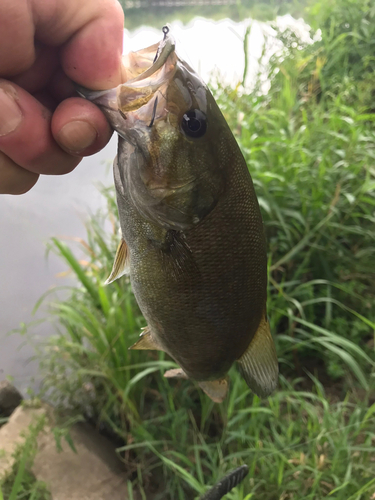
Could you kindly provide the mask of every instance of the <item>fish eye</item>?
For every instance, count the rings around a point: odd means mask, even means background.
[[[193,109],[195,110],[190,110],[186,112],[183,116],[181,125],[184,133],[190,137],[197,138],[201,137],[205,134],[207,127],[207,121],[206,116],[201,110]]]

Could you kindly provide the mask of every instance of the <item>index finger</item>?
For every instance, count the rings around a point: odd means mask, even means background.
[[[5,24],[0,31],[0,75],[11,76],[26,70],[32,66],[35,60],[34,38],[50,46],[61,47],[60,55],[62,67],[67,76],[78,83],[92,89],[104,89],[114,87],[121,83],[121,61],[124,18],[122,9],[117,0],[51,0],[23,0],[15,2],[11,0],[0,0],[0,25]],[[5,23],[5,19],[11,19],[12,23]]]
[[[91,89],[99,89],[113,88],[121,83],[121,62],[123,43],[124,15],[121,7],[117,0],[85,0],[85,2],[74,0],[59,0],[59,10],[63,8],[60,4],[70,4],[72,20],[77,14],[79,23],[70,39],[63,47],[61,51],[61,61],[63,69],[70,79]],[[81,7],[84,3],[88,5],[87,10]],[[43,4],[45,0],[38,0]],[[61,24],[62,30],[65,24]]]

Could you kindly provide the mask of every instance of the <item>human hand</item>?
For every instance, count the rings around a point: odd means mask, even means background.
[[[94,154],[105,146],[112,132],[104,116],[98,108],[90,102],[76,96],[72,81],[94,90],[113,88],[121,83],[121,59],[124,18],[120,4],[115,0],[0,0],[0,193],[21,194],[31,189],[37,181],[40,174],[64,174],[73,170],[84,156]]]

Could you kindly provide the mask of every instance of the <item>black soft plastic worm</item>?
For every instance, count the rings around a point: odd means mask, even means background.
[[[243,480],[247,474],[248,474],[249,470],[247,465],[244,465],[232,471],[228,474],[218,483],[205,494],[198,500],[220,500]]]

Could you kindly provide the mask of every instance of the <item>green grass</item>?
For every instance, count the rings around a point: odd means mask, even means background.
[[[73,415],[82,415],[119,442],[119,453],[128,474],[129,499],[138,493],[144,498],[183,500],[198,498],[227,472],[246,462],[250,469],[249,477],[226,497],[230,500],[369,499],[375,494],[374,432],[375,236],[375,119],[367,96],[375,94],[373,55],[374,23],[368,23],[366,37],[361,31],[368,1],[337,0],[332,4],[314,4],[311,12],[319,12],[322,40],[304,48],[290,32],[278,33],[285,49],[271,60],[268,69],[272,87],[266,96],[259,91],[260,81],[251,93],[217,86],[215,95],[242,149],[252,175],[263,214],[269,247],[269,288],[268,311],[280,361],[280,386],[273,396],[263,401],[253,395],[233,368],[229,398],[221,405],[214,404],[190,381],[163,379],[163,372],[175,364],[162,352],[128,351],[145,325],[126,277],[106,287],[102,286],[110,272],[118,240],[118,220],[113,188],[102,188],[108,207],[92,217],[87,227],[87,241],[80,240],[75,247],[53,238],[49,248],[60,255],[78,281],[64,300],[47,293],[53,317],[58,320],[58,332],[40,352],[41,368],[45,376],[44,389],[56,406]],[[361,57],[352,61],[353,39],[360,40],[358,48]],[[351,30],[359,36],[348,35],[344,16],[350,16]],[[77,250],[86,255],[78,261]]]
[[[286,498],[321,498],[332,491],[335,499],[346,499],[355,494],[363,487],[366,492],[375,491],[373,479],[375,465],[371,462],[374,437],[374,407],[366,411],[366,404],[360,405],[346,400],[333,404],[328,402],[321,385],[317,383],[314,392],[295,391],[285,380],[281,390],[265,404],[254,397],[251,404],[251,395],[237,376],[233,383],[229,399],[220,411],[221,422],[212,422],[212,409],[198,421],[194,411],[183,405],[176,409],[170,408],[169,418],[160,417],[146,423],[154,431],[145,436],[143,423],[138,436],[137,427],[133,432],[136,443],[124,447],[122,451],[131,451],[140,446],[151,451],[163,464],[168,481],[168,491],[170,498],[193,498],[204,491],[204,484],[216,482],[226,472],[244,462],[248,464],[250,469],[249,480],[245,480],[235,493],[227,496],[233,499],[258,498],[267,499]],[[148,466],[142,467],[142,477],[147,477],[155,465],[150,459]],[[213,425],[221,431],[216,435],[209,435]],[[163,440],[154,440],[157,435],[163,435]],[[208,406],[202,402],[202,414]]]
[[[37,438],[45,424],[45,419],[42,417],[30,426],[26,433],[24,442],[19,445],[14,453],[15,461],[10,474],[0,481],[0,500],[50,500],[51,497],[45,484],[37,480],[31,471],[32,466],[37,447]]]

